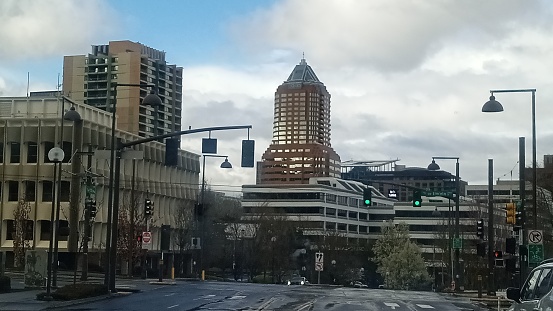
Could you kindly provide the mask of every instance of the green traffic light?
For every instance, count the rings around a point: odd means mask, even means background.
[[[421,202],[417,200],[418,201],[414,201],[414,205],[416,206],[420,206],[421,204]]]
[[[363,201],[365,202],[365,205],[370,205],[371,201],[367,199],[368,200]]]

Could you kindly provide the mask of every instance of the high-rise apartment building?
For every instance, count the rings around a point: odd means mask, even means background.
[[[340,157],[331,146],[330,139],[330,95],[325,86],[318,78],[313,70],[307,63],[304,58],[298,63],[286,81],[278,87],[275,93],[274,108],[273,136],[271,145],[267,149],[258,165],[257,184],[309,184],[309,177],[340,177]]]
[[[63,83],[63,94],[75,100],[111,112],[113,107],[116,103],[117,128],[145,138],[181,130],[182,114],[182,67],[166,63],[165,52],[132,41],[111,41],[106,45],[93,45],[91,54],[86,55],[64,56]],[[147,87],[115,86],[119,84],[151,84],[156,86],[157,93],[162,101],[162,105],[157,107],[142,106],[141,102],[150,91]]]

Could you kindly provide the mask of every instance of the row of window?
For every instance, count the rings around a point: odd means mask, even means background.
[[[36,182],[27,180],[21,183],[18,181],[6,181],[7,185],[7,202],[16,202],[23,198],[27,202],[36,202],[37,191]],[[41,202],[52,202],[53,194],[53,182],[45,180],[38,183],[43,186],[41,188]],[[61,181],[60,194],[60,201],[65,202],[69,202],[70,192],[70,181]],[[0,196],[2,193],[2,188],[0,183]]]
[[[4,144],[0,142],[0,163],[4,163],[4,150],[8,153],[6,156],[6,160],[8,160],[8,163],[23,163],[22,145],[20,142],[8,142],[5,149]],[[27,142],[23,144],[26,148],[25,163],[38,163],[39,144],[35,142]],[[44,149],[40,150],[43,155],[43,163],[52,163],[48,157],[48,151],[55,147],[55,143],[46,141],[44,144]],[[68,163],[71,157],[72,151],[72,143],[64,141],[62,145],[62,148],[64,151],[65,156],[62,162]]]
[[[40,230],[40,234],[38,238],[42,241],[51,239],[50,222],[49,220],[40,220],[39,223]],[[35,227],[34,229],[35,222],[31,220],[26,220],[23,227],[23,233],[26,240],[33,240]],[[15,234],[15,220],[5,220],[6,232],[6,240],[14,240]],[[69,226],[68,221],[64,220],[59,220],[59,227],[61,228]],[[67,241],[67,236],[59,236],[59,241]]]

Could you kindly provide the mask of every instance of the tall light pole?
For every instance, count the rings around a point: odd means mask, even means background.
[[[116,123],[116,113],[117,91],[117,86],[136,87],[148,87],[155,88],[156,86],[152,84],[136,84],[116,83],[114,88],[115,98],[112,105],[108,105],[112,110],[111,139],[110,166],[108,201],[108,212],[106,242],[106,260],[104,284],[113,292],[115,292],[115,274],[116,258],[117,236],[119,197],[119,191],[115,187],[115,178],[119,178],[115,173],[119,174],[119,169],[116,162],[116,148],[117,150],[115,133]],[[163,104],[161,100],[156,94],[153,89],[142,101],[142,105],[150,105],[154,106]],[[108,96],[108,100],[111,101],[111,96]],[[120,154],[117,161],[120,162]]]
[[[455,178],[456,182],[455,211],[455,238],[458,242],[460,238],[459,226],[460,214],[460,188],[459,165],[459,157],[432,157],[432,161],[428,168],[430,170],[438,170],[440,169],[439,165],[434,161],[437,159],[452,160],[456,160],[456,173]],[[461,281],[463,280],[462,276],[462,272],[460,266],[460,249],[458,244],[455,248],[454,274],[452,277],[457,280],[457,284],[456,289],[460,289],[462,286]]]
[[[61,161],[62,162],[65,155],[63,149],[55,147],[48,151],[48,159],[54,163],[53,168],[52,198],[52,202],[50,222],[50,236],[47,267],[48,272],[47,281],[47,288],[46,299],[51,300],[52,273],[53,257],[53,248],[55,236],[54,232],[55,228],[54,223],[55,219],[56,199],[56,192],[57,170],[57,164],[61,165]]]
[[[532,102],[531,100],[532,110],[532,162],[533,180],[532,184],[533,224],[533,228],[537,230],[537,157],[536,140],[535,101],[535,97],[536,89],[511,89],[507,90],[490,90],[491,95],[489,99],[482,108],[482,112],[501,112],[504,110],[502,105],[495,99],[494,93],[511,93],[530,92],[532,96]],[[524,193],[524,188],[520,188],[520,193]],[[521,209],[524,210],[524,206],[521,206]]]
[[[224,155],[220,155],[205,154],[203,155],[202,174],[202,183],[200,196],[201,198],[201,204],[199,204],[199,209],[198,214],[203,216],[205,211],[205,169],[206,157],[214,157],[225,158],[224,162],[221,163],[220,168],[232,168],[232,164],[228,160],[228,156]],[[201,218],[200,239],[200,265],[201,277],[203,281],[205,277],[203,254],[205,233],[205,220]],[[198,222],[200,219],[197,219]]]

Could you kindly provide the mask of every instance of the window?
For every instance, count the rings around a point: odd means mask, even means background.
[[[534,299],[534,292],[536,285],[537,281],[542,270],[535,270],[528,278],[527,282],[524,286],[521,292],[521,300],[530,300]]]
[[[60,201],[65,202],[69,202],[70,194],[70,182],[68,181],[61,181],[61,187],[59,192],[60,194]]]
[[[50,240],[51,236],[50,225],[50,221],[46,220],[41,220],[40,223],[40,239],[41,241]]]
[[[11,150],[10,157],[10,163],[19,163],[20,161],[20,157],[21,153],[20,148],[20,143],[18,142],[11,142],[10,145]]]
[[[45,202],[52,202],[53,196],[53,185],[51,181],[43,181],[42,184],[42,201]]]
[[[54,147],[54,143],[52,142],[46,141],[44,144],[44,163],[53,163],[49,160],[48,156],[48,152]]]
[[[37,163],[38,157],[38,147],[37,143],[33,142],[28,142],[27,162],[28,163]]]
[[[25,240],[33,240],[34,222],[31,220],[25,220],[24,223],[24,236]],[[6,240],[14,240],[15,232],[16,228],[15,227],[15,221],[13,220],[6,220]]]
[[[33,181],[25,181],[25,200],[28,202],[32,202],[36,201],[35,190],[35,182]]]
[[[541,273],[539,281],[537,283],[535,293],[534,295],[535,299],[540,299],[546,294],[550,291],[553,284],[551,282],[551,277],[553,273],[553,270],[550,268],[544,268]]]
[[[72,154],[72,144],[73,143],[64,141],[62,145],[62,148],[64,152],[64,158],[62,162],[67,163],[70,161]]]
[[[4,151],[4,144],[2,143],[0,143],[0,163],[3,163],[3,159],[4,155],[3,157]]]
[[[18,201],[19,194],[18,191],[19,185],[18,181],[9,181],[8,183],[9,187],[8,194],[8,201],[10,201],[14,202]]]

